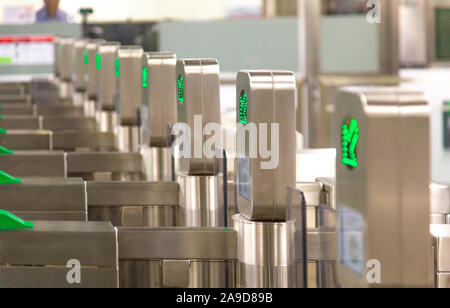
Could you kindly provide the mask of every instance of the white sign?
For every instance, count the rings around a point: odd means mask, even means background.
[[[3,10],[3,23],[6,24],[25,24],[34,23],[35,21],[35,13],[32,6],[6,6]]]
[[[0,36],[0,65],[53,65],[54,61],[54,57],[53,36],[49,35],[29,35],[25,36]]]

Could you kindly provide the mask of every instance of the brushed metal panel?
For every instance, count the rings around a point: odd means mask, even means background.
[[[86,194],[86,187],[82,179],[71,179],[65,178],[61,179],[45,178],[23,178],[22,184],[8,185],[0,185],[0,194],[2,197],[0,201],[0,207],[5,210],[18,211],[79,211],[86,212],[87,207]]]
[[[236,259],[237,255],[236,248],[236,232],[230,229],[192,228],[119,228],[119,256],[120,260],[143,260],[172,259],[177,260],[181,259],[190,260],[194,259],[203,260],[225,260]]]
[[[102,267],[111,267],[115,268],[118,266],[117,249],[117,235],[116,231],[109,222],[55,222],[35,221],[33,229],[14,231],[6,231],[0,233],[0,245],[2,252],[0,255],[0,264],[21,265],[33,266],[56,265],[66,266],[68,261],[74,259],[79,260],[82,266],[89,267],[93,266]]]
[[[96,119],[92,117],[45,117],[43,120],[43,128],[48,130],[55,131],[71,130],[96,131],[97,127]]]
[[[296,177],[296,115],[295,111],[296,105],[296,83],[293,72],[273,71],[240,71],[237,78],[236,105],[237,110],[236,119],[239,125],[241,121],[240,110],[240,98],[244,90],[247,95],[248,124],[242,129],[249,129],[253,123],[257,125],[258,138],[261,138],[262,130],[259,125],[264,124],[270,126],[274,123],[279,124],[279,140],[273,138],[272,129],[267,127],[267,146],[272,149],[277,148],[279,155],[278,165],[268,169],[263,169],[261,163],[267,163],[268,159],[263,157],[258,150],[257,157],[249,157],[250,141],[248,137],[244,142],[245,148],[239,149],[241,142],[237,142],[238,159],[249,158],[249,170],[238,165],[238,191],[240,187],[246,185],[250,186],[248,196],[244,196],[238,192],[238,206],[241,214],[249,220],[268,221],[288,221],[287,198],[287,187],[295,187]],[[241,183],[247,174],[249,178],[248,183]],[[272,141],[280,143],[273,146]],[[253,144],[258,143],[253,140]]]
[[[87,182],[87,186],[88,202],[89,206],[122,206],[126,205],[135,206],[178,206],[179,184],[172,182],[137,182],[133,183],[109,182]]]
[[[35,116],[12,115],[10,116],[6,116],[0,119],[0,127],[7,130],[37,130],[42,129],[42,118]]]
[[[66,277],[70,268],[60,267],[25,267],[21,266],[17,267],[6,267],[0,266],[0,286],[3,288],[36,288],[40,289],[55,288],[118,288],[118,272],[117,268],[94,268],[80,267],[81,284],[69,284]]]
[[[65,153],[56,151],[52,152],[42,151],[15,151],[13,155],[0,155],[0,170],[1,170],[16,177],[51,177],[62,178],[67,177]]]
[[[142,156],[138,153],[110,153],[105,152],[101,153],[67,153],[67,169],[69,173],[84,173],[107,172],[134,172],[138,173],[143,171]]]
[[[112,151],[117,149],[117,142],[114,133],[86,132],[54,132],[53,135],[53,144],[55,149],[58,150],[73,151],[79,148],[102,149]],[[2,137],[0,135],[0,143]]]

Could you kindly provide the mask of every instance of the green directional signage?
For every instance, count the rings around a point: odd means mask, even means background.
[[[347,166],[350,168],[354,168],[358,167],[358,160],[356,151],[359,139],[359,130],[358,123],[356,119],[352,119],[349,124],[345,122],[342,126],[342,161],[343,165]]]

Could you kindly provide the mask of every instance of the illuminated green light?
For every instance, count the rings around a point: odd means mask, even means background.
[[[184,95],[184,81],[183,76],[180,75],[177,81],[177,86],[178,92],[177,90],[178,96],[178,101],[180,104],[184,103],[185,100]]]
[[[145,66],[142,70],[142,84],[143,88],[148,88],[148,68],[146,67]]]
[[[0,57],[0,64],[11,64],[12,62],[12,58],[10,57]]]
[[[119,59],[116,59],[115,62],[115,75],[116,77],[120,77],[120,63]]]
[[[356,149],[359,139],[359,132],[358,123],[356,119],[351,119],[349,127],[347,124],[343,124],[341,129],[342,133],[342,163],[346,166],[351,167],[349,168],[354,168],[358,167],[358,161],[356,153]]]
[[[97,70],[101,70],[101,56],[100,54],[96,54],[96,68]]]
[[[83,60],[84,64],[89,64],[89,54],[87,49],[85,49],[84,52],[84,58]]]
[[[247,125],[248,123],[248,98],[247,93],[243,90],[241,91],[240,100],[240,123],[244,125]]]

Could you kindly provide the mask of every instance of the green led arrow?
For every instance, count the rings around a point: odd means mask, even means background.
[[[6,148],[2,146],[0,146],[0,155],[9,155],[14,154],[14,151]]]
[[[120,61],[121,60],[117,59],[115,61],[115,75],[116,77],[120,77]]]
[[[83,63],[85,64],[89,64],[89,53],[87,49],[85,49],[84,52]]]
[[[185,99],[184,96],[184,80],[182,75],[180,75],[177,81],[177,86],[178,92],[177,90],[178,96],[178,100],[180,104],[183,104]]]
[[[247,93],[243,90],[241,91],[240,100],[240,123],[246,125],[248,124],[248,100]]]
[[[358,143],[359,139],[359,132],[358,123],[356,119],[352,119],[349,127],[346,123],[342,125],[342,163],[347,166],[353,168],[358,167],[358,162],[356,152],[356,147]]]
[[[96,54],[96,68],[97,70],[101,70],[101,56],[100,54]]]
[[[2,128],[0,128],[0,134],[7,134],[7,130]]]
[[[146,67],[145,66],[142,70],[142,84],[143,88],[148,88],[148,68]]]
[[[0,231],[9,231],[26,229],[30,229],[34,228],[34,226],[33,222],[27,221],[25,221],[8,212],[4,210],[0,210]]]
[[[16,178],[2,171],[0,171],[0,185],[18,184],[21,184],[22,182],[23,181],[19,178]]]

